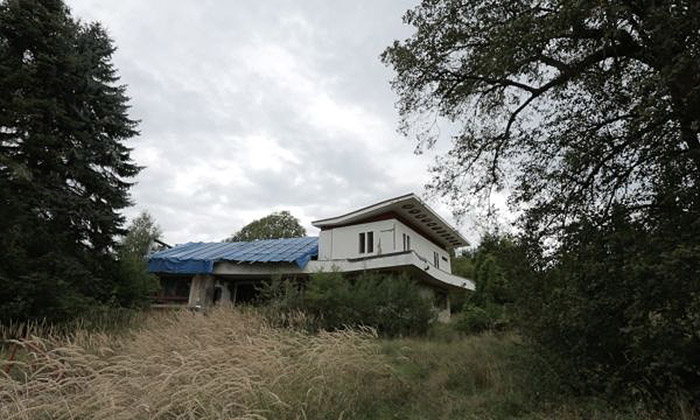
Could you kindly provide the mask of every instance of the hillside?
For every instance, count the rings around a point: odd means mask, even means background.
[[[187,312],[157,313],[149,316],[144,323],[125,334],[78,331],[65,338],[35,337],[22,342],[18,361],[11,366],[10,374],[0,378],[0,417],[6,419],[72,418],[121,419],[207,418],[214,419],[332,419],[398,418],[489,419],[525,418],[532,419],[651,419],[659,416],[626,410],[614,410],[600,401],[579,401],[538,394],[538,390],[553,386],[532,380],[532,369],[523,369],[524,361],[533,359],[516,335],[487,335],[452,339],[409,339],[381,340],[371,331],[349,330],[312,335],[296,330],[271,327],[259,314],[249,310],[219,310],[206,315]]]

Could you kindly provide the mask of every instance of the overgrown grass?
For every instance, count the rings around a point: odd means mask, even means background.
[[[597,398],[574,398],[564,389],[557,388],[559,382],[541,359],[524,344],[516,334],[509,333],[501,335],[487,334],[462,338],[450,336],[448,340],[424,339],[410,339],[388,340],[382,341],[382,354],[388,357],[397,381],[402,384],[402,392],[384,400],[384,412],[394,414],[383,418],[420,419],[555,419],[572,420],[595,419],[599,420],[656,419],[696,419],[689,412],[688,407],[672,407],[669,413],[653,413],[642,407],[615,407]]]
[[[513,334],[462,337],[441,332],[422,339],[379,339],[372,330],[345,330],[312,334],[291,328],[273,327],[253,309],[220,309],[207,314],[186,312],[151,313],[141,326],[126,334],[79,330],[63,337],[32,337],[18,342],[23,353],[8,375],[2,375],[6,364],[0,366],[0,419],[188,419],[195,418],[222,419],[528,419],[601,420],[660,419],[661,415],[644,411],[642,407],[616,408],[596,399],[574,399],[556,390],[557,378],[549,378],[544,364]],[[681,405],[665,418],[694,419]]]
[[[20,342],[26,357],[0,379],[0,419],[24,418],[167,419],[173,418],[242,419],[267,418],[328,418],[353,417],[365,398],[371,398],[389,385],[393,375],[380,354],[375,335],[372,331],[349,330],[311,335],[288,329],[272,328],[258,315],[250,311],[221,309],[208,314],[183,312],[155,315],[144,326],[129,337],[77,332],[64,340],[33,338]]]

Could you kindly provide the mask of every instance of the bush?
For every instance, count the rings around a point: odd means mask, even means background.
[[[424,335],[436,316],[429,299],[422,297],[419,286],[406,275],[391,275],[363,274],[353,279],[348,278],[337,272],[324,272],[311,275],[305,288],[295,279],[275,279],[263,285],[260,296],[266,304],[269,313],[277,322],[289,325],[296,324],[302,318],[308,328],[314,330],[334,330],[352,326],[365,326],[374,328],[384,336]]]
[[[491,321],[487,312],[482,308],[469,304],[464,307],[458,319],[455,322],[455,328],[459,331],[471,334],[478,333],[488,330],[490,327]]]
[[[663,402],[682,396],[700,405],[700,296],[700,248],[697,244],[700,224],[692,225],[693,216],[664,215],[661,221],[639,220],[619,208],[611,219],[583,221],[571,228],[549,268],[537,276],[525,277],[519,284],[518,314],[521,331],[530,339],[571,369],[562,375],[571,379],[571,386],[584,393],[603,393],[609,398],[654,399]]]
[[[454,322],[454,328],[458,331],[469,334],[474,334],[483,332],[488,330],[493,331],[503,331],[509,328],[511,323],[506,314],[506,306],[493,303],[487,303],[480,306],[471,303],[467,303]]]

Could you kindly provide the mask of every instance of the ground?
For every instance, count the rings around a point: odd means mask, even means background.
[[[31,339],[22,343],[18,363],[12,364],[9,375],[0,375],[0,418],[170,419],[174,418],[303,419],[610,419],[650,419],[659,417],[634,410],[615,409],[598,400],[581,400],[539,394],[542,384],[531,377],[536,370],[526,363],[538,364],[516,333],[462,337],[446,334],[444,325],[425,338],[381,339],[371,330],[349,330],[311,334],[298,330],[271,326],[257,311],[222,309],[205,314],[182,311],[136,316],[131,330],[116,332],[88,332],[79,330],[67,335]]]

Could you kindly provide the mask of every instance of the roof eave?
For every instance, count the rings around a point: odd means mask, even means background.
[[[423,208],[426,213],[429,213],[432,218],[437,221],[450,231],[453,236],[457,238],[459,244],[456,245],[442,239],[438,239],[447,249],[452,249],[469,246],[469,242],[464,238],[460,232],[438,214],[419,197],[412,193],[404,195],[386,200],[339,216],[313,221],[312,225],[318,228],[325,228],[338,226],[350,223],[354,220],[360,219],[364,215],[385,208],[389,209],[392,206],[403,201],[414,200]]]

